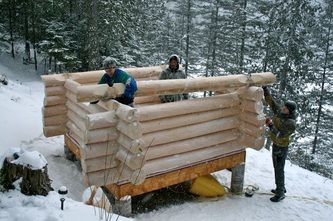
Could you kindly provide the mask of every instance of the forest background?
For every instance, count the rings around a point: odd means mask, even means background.
[[[278,82],[270,87],[272,94],[282,102],[288,99],[294,100],[298,105],[297,129],[290,147],[289,159],[295,164],[333,179],[333,97],[333,0],[153,0],[0,0],[0,50],[10,54],[14,58],[20,45],[25,44],[25,56],[22,61],[27,65],[35,65],[36,73],[44,74],[85,71],[100,69],[103,56],[113,56],[122,67],[138,66],[149,66],[164,63],[172,53],[180,55],[187,77],[208,76],[216,76],[270,71],[277,76]],[[203,96],[211,96],[210,91]]]

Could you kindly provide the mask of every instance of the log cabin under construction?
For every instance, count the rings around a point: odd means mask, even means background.
[[[121,84],[116,84],[112,87],[96,84],[104,72],[100,71],[47,75],[41,76],[45,86],[45,94],[43,110],[43,130],[46,137],[64,135],[65,147],[71,150],[81,162],[83,177],[87,186],[95,185],[102,186],[110,192],[116,201],[125,196],[135,196],[193,179],[197,177],[228,168],[232,169],[231,192],[239,192],[243,191],[243,182],[246,148],[262,149],[264,142],[264,120],[262,99],[263,95],[262,85],[273,84],[276,80],[275,75],[269,72],[246,75],[233,75],[214,77],[186,79],[158,80],[159,75],[165,66],[154,66],[138,68],[124,68],[138,81],[138,90],[136,94],[134,107],[123,105],[112,99],[121,94],[125,87]],[[160,103],[159,95],[198,92],[213,91],[215,95],[209,97],[191,98],[187,100],[169,103]],[[90,101],[101,100],[96,104],[90,104]]]

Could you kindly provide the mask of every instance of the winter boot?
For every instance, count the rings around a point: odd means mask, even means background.
[[[278,202],[282,201],[285,197],[284,193],[283,195],[276,195],[270,198],[270,201],[274,202]]]

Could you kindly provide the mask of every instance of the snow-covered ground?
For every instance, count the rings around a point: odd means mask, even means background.
[[[252,198],[247,198],[242,195],[235,195],[227,194],[224,198],[185,203],[167,207],[147,213],[138,215],[130,219],[114,215],[101,219],[102,211],[91,206],[87,206],[81,202],[82,194],[85,188],[82,180],[81,173],[73,163],[65,159],[63,152],[63,137],[45,138],[42,132],[42,117],[41,112],[44,94],[42,82],[31,66],[22,65],[22,58],[11,59],[7,54],[0,54],[0,74],[6,74],[9,80],[8,86],[0,84],[0,158],[4,157],[9,148],[21,148],[28,151],[38,151],[46,158],[50,177],[53,181],[52,186],[55,190],[45,197],[41,196],[24,196],[18,189],[4,193],[0,193],[0,220],[17,221],[35,221],[78,220],[82,221],[89,220],[133,220],[180,220],[185,221],[206,220],[254,220],[258,221],[265,220],[308,220],[331,220],[333,216],[333,181],[301,168],[286,161],[286,181],[287,195],[286,199],[278,203],[273,203],[268,199],[272,196],[268,194],[274,186],[274,175],[269,151],[265,150],[258,151],[247,149],[245,180],[245,187],[249,185],[255,185],[260,188]],[[66,186],[69,191],[64,210],[60,210],[60,203],[57,191],[62,186]],[[215,174],[220,182],[230,187],[230,171],[222,171]]]

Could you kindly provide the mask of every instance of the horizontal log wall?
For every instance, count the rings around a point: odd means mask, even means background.
[[[247,147],[257,148],[262,145],[263,138],[262,122],[262,106],[257,99],[247,99],[248,93],[259,93],[251,87],[251,90],[239,90],[247,96],[243,96],[238,92],[206,98],[182,101],[181,102],[160,104],[135,108],[134,109],[124,105],[114,104],[114,101],[104,105],[113,108],[118,118],[118,122],[116,126],[118,133],[117,141],[118,149],[115,154],[120,163],[111,178],[107,178],[108,182],[124,183],[129,182],[142,183],[145,178],[172,171],[185,166],[189,166],[219,158],[224,155],[238,152]],[[91,171],[86,174],[87,178],[101,184],[105,181],[101,171]],[[136,175],[139,179],[133,179]]]
[[[239,118],[240,118],[240,128],[241,136],[240,134],[239,144],[245,147],[248,147],[256,149],[261,149],[264,144],[264,138],[265,126],[264,128],[265,118],[263,112],[262,97],[263,99],[263,91],[261,87],[251,86],[253,87],[242,87],[237,90],[241,101]]]
[[[72,73],[65,74],[43,75],[42,78],[45,87],[44,90],[45,94],[43,110],[42,109],[43,117],[43,126],[44,135],[48,137],[66,134],[66,120],[62,120],[67,116],[67,108],[65,104],[67,102],[68,96],[72,97],[72,100],[76,102],[76,98],[72,95],[77,93],[77,87],[82,84],[87,85],[91,84],[95,86],[105,71],[99,69],[99,71],[95,71]],[[124,70],[131,74],[135,78],[139,81],[142,80],[147,80],[158,79],[161,72],[167,66],[163,65],[159,66],[136,68],[125,68]],[[87,104],[86,107],[92,113],[96,113],[96,110],[92,109],[99,109],[98,112],[102,112],[99,105],[94,105],[94,107],[90,107],[89,108]],[[55,124],[54,119],[57,118],[62,118],[58,124]],[[67,92],[67,99],[66,96],[66,92],[71,91],[69,96]],[[120,92],[114,92],[118,94],[124,89],[120,89]],[[138,100],[137,103],[141,103]],[[146,99],[149,97],[151,96],[147,96]],[[85,101],[84,99],[81,101]]]
[[[86,183],[90,185],[104,185],[112,183],[123,183],[130,182],[136,185],[141,184],[146,178],[217,159],[230,154],[237,153],[247,147],[258,149],[262,147],[263,143],[264,124],[263,107],[261,101],[263,95],[262,88],[248,85],[255,85],[260,86],[275,82],[275,76],[270,73],[260,73],[249,76],[241,75],[194,79],[156,80],[164,67],[151,67],[149,68],[139,68],[125,69],[138,80],[138,90],[136,94],[135,103],[140,104],[134,108],[121,104],[113,100],[102,100],[119,96],[124,89],[123,85],[111,87],[96,84],[102,75],[103,71],[47,76],[43,77],[45,88],[45,97],[43,111],[44,133],[50,136],[68,133],[80,146],[81,161]],[[187,100],[171,103],[159,104],[159,94],[166,94],[185,93],[205,90],[216,91],[224,91],[228,94],[219,95],[212,97]],[[81,103],[100,99],[98,104]]]

